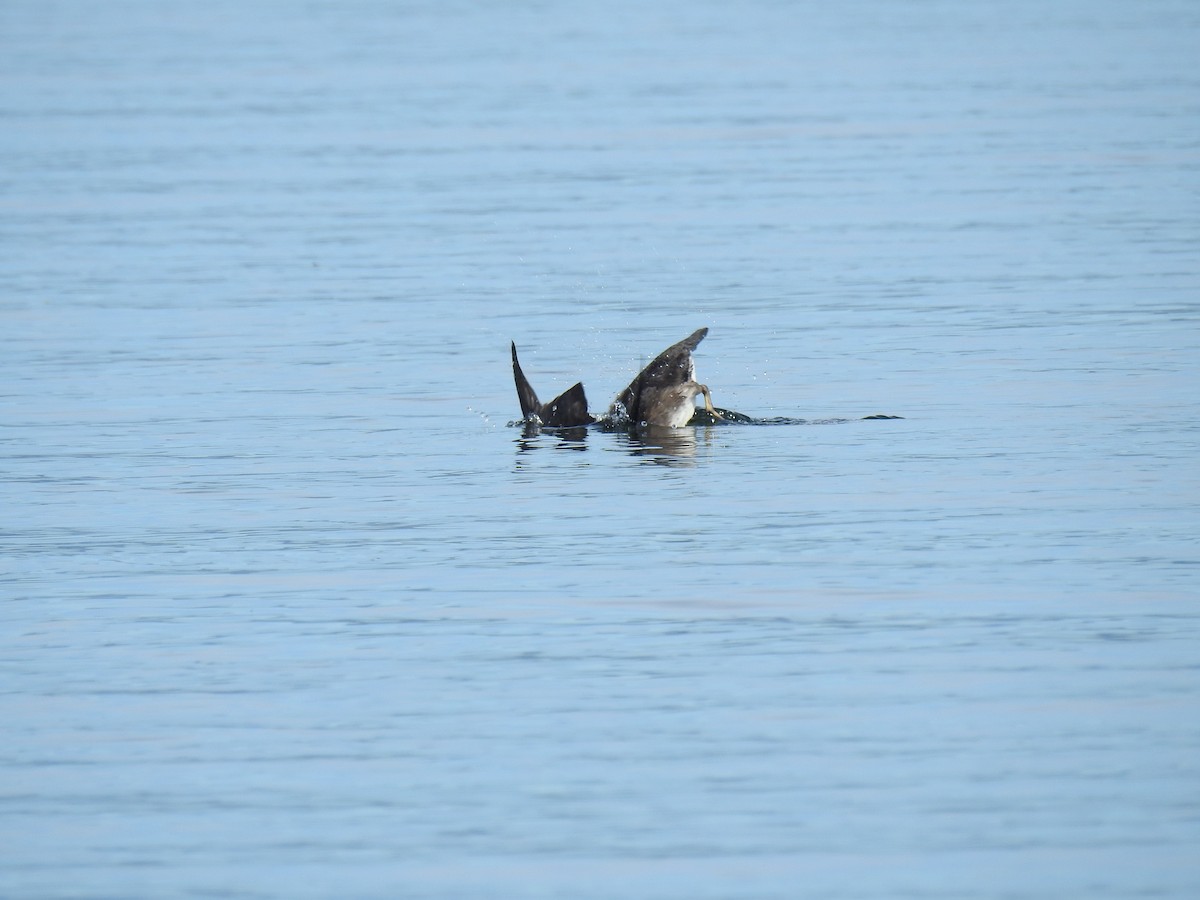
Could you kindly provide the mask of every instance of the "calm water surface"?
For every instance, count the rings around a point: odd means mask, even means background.
[[[0,510],[0,894],[13,897],[1190,898],[1200,893],[1200,466],[1200,73],[1194,63],[1200,16],[1193,2],[662,4],[279,2],[181,4],[11,1],[0,10]],[[512,339],[544,400],[581,378],[598,413],[654,354],[703,325],[712,329],[695,360],[718,405],[791,424],[697,428],[668,436],[522,434],[507,352]]]

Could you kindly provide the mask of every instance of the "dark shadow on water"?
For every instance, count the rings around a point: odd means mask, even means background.
[[[716,408],[721,418],[717,419],[713,414],[699,407],[688,425],[710,425],[714,426],[727,425],[814,425],[843,424],[855,421],[876,420],[894,420],[904,418],[900,416],[879,414],[862,417],[858,419],[846,418],[836,418],[813,420],[791,417],[755,417],[730,410]]]

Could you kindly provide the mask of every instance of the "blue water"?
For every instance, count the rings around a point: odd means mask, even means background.
[[[1191,2],[1039,2],[657,3],[119,2],[8,0],[0,11],[0,889],[3,897],[1051,898],[1200,896],[1200,68],[1200,10]],[[658,351],[707,325],[695,364],[718,406],[793,424],[699,427],[664,435],[523,433],[511,377],[509,340],[544,400],[582,378],[597,414]]]

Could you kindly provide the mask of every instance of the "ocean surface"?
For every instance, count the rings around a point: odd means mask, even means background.
[[[1200,25],[1195,0],[617,2],[4,0],[0,20],[0,890],[4,898],[773,898],[996,900],[1200,896]],[[509,342],[544,400],[582,379],[597,414],[658,351],[707,325],[695,362],[717,405],[769,422],[650,433],[526,431],[519,426]]]

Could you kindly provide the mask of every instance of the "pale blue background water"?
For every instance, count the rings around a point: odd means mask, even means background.
[[[516,3],[9,1],[0,6],[0,516],[0,895],[15,897],[364,897],[929,898],[1196,897],[1200,892],[1199,412],[1200,8],[1191,2]],[[704,324],[712,329],[696,360],[719,405],[811,424],[699,429],[657,444],[611,434],[521,439],[507,353],[512,339],[543,398],[582,378],[599,412],[647,358]]]

